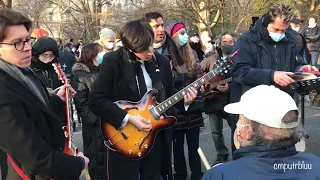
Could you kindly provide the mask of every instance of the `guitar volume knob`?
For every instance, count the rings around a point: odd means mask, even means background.
[[[135,142],[135,146],[139,146],[139,143],[137,142]]]
[[[148,145],[146,144],[144,146],[146,150],[148,147]]]
[[[129,150],[128,153],[130,156],[132,154],[132,150]]]
[[[138,152],[137,156],[138,154],[138,157],[141,157],[142,153],[140,152]]]

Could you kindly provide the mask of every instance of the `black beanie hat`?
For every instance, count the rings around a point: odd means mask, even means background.
[[[56,41],[52,38],[44,36],[40,37],[35,43],[32,48],[32,54],[33,56],[37,56],[47,51],[52,51],[55,56],[57,57],[59,56],[59,52],[58,47]]]

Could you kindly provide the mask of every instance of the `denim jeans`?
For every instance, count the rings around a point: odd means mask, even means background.
[[[211,128],[211,132],[212,136],[215,146],[217,153],[220,156],[229,155],[229,152],[226,146],[225,145],[224,139],[222,131],[223,127],[223,119],[226,119],[230,128],[231,128],[232,134],[231,132],[232,136],[230,137],[233,137],[233,133],[232,129],[234,129],[233,126],[235,126],[235,122],[233,122],[233,119],[227,114],[223,112],[219,112],[221,113],[213,114],[209,114],[209,119]],[[231,143],[232,145],[233,143],[233,139]]]
[[[311,53],[311,65],[316,66],[317,66],[318,62],[319,52],[318,52],[315,51]]]

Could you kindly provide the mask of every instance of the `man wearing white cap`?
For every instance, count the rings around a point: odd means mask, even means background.
[[[218,165],[205,174],[202,180],[237,179],[284,179],[315,179],[320,179],[320,158],[310,153],[302,152],[297,152],[304,149],[304,132],[299,126],[299,111],[295,102],[290,95],[273,86],[263,85],[259,85],[245,92],[241,97],[240,102],[229,104],[223,109],[230,114],[238,114],[239,118],[234,140],[238,149],[234,153],[234,161]]]
[[[106,28],[102,29],[99,33],[99,36],[100,38],[98,42],[103,48],[104,51],[107,52],[113,51],[115,43],[115,34],[111,29]]]

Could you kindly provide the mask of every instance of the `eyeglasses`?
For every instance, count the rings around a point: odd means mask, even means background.
[[[39,58],[40,57],[44,59],[47,59],[51,61],[52,60],[57,56],[54,55],[40,54]]]
[[[238,131],[240,132],[244,127],[250,126],[248,125],[250,124],[245,124],[243,125],[238,123],[236,124],[237,130]]]
[[[23,41],[21,40],[17,42],[13,43],[8,43],[0,42],[0,44],[11,45],[13,45],[17,51],[22,51],[24,48],[26,43],[29,43],[31,47],[33,45],[36,39],[37,38],[29,37],[27,38],[25,38],[27,39]]]

